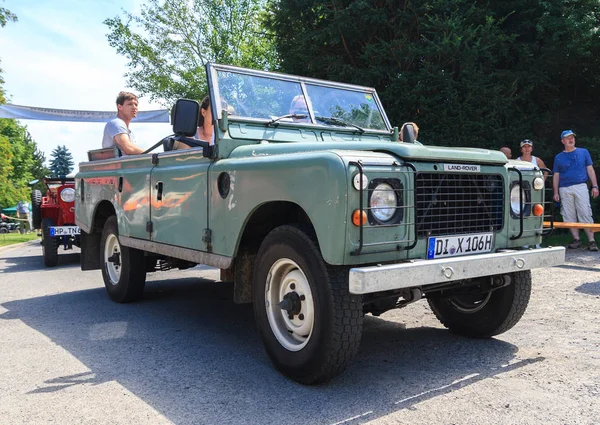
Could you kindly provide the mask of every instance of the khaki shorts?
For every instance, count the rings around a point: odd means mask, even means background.
[[[561,204],[561,213],[564,222],[593,223],[593,219],[589,191],[586,183],[559,188],[559,192]]]

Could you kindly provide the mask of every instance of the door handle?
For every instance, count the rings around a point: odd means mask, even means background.
[[[160,182],[157,182],[155,187],[157,191],[157,201],[162,201],[163,191],[163,182],[159,181]]]

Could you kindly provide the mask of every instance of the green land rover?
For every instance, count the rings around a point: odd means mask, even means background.
[[[522,317],[530,298],[532,268],[554,266],[564,261],[564,247],[537,248],[544,233],[544,174],[530,163],[507,160],[501,152],[479,149],[426,146],[416,141],[410,124],[403,131],[403,142],[399,142],[398,127],[391,126],[375,90],[371,88],[208,63],[206,70],[215,132],[213,141],[194,140],[200,105],[194,101],[179,99],[172,111],[174,134],[142,155],[120,156],[117,149],[90,152],[90,161],[81,164],[76,179],[76,224],[81,227],[82,270],[101,269],[107,292],[115,302],[132,302],[142,296],[147,273],[204,264],[222,269],[222,280],[233,281],[233,302],[254,304],[255,319],[269,357],[280,372],[305,385],[323,382],[342,372],[357,354],[365,313],[377,315],[425,298],[441,323],[455,333],[482,339],[510,330]],[[174,141],[184,141],[192,149],[172,150]]]

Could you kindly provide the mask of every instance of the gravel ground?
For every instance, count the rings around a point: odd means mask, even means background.
[[[581,250],[569,251],[564,266],[534,270],[532,298],[523,319],[511,330],[489,341],[458,337],[443,329],[424,301],[365,320],[363,338],[356,362],[341,376],[326,385],[305,388],[276,373],[266,357],[253,322],[251,307],[232,304],[232,286],[215,282],[217,271],[199,268],[150,275],[144,301],[120,306],[107,300],[99,271],[80,272],[77,254],[60,254],[59,267],[44,269],[39,245],[29,244],[0,252],[0,424],[366,424],[596,424],[600,422],[600,254]]]

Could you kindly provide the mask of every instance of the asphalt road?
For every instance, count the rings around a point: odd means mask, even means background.
[[[303,387],[279,374],[270,364],[255,329],[251,306],[232,304],[232,285],[219,283],[217,270],[204,268],[149,274],[144,301],[126,305],[115,304],[107,298],[99,271],[81,272],[78,253],[60,253],[58,267],[44,269],[39,244],[31,243],[0,252],[0,424],[310,424],[541,424],[594,424],[600,419],[600,255],[584,251],[570,252],[565,266],[533,271],[534,288],[528,311],[514,329],[491,340],[474,340],[456,336],[443,329],[423,301],[376,318],[366,317],[360,353],[350,369],[327,385]]]

